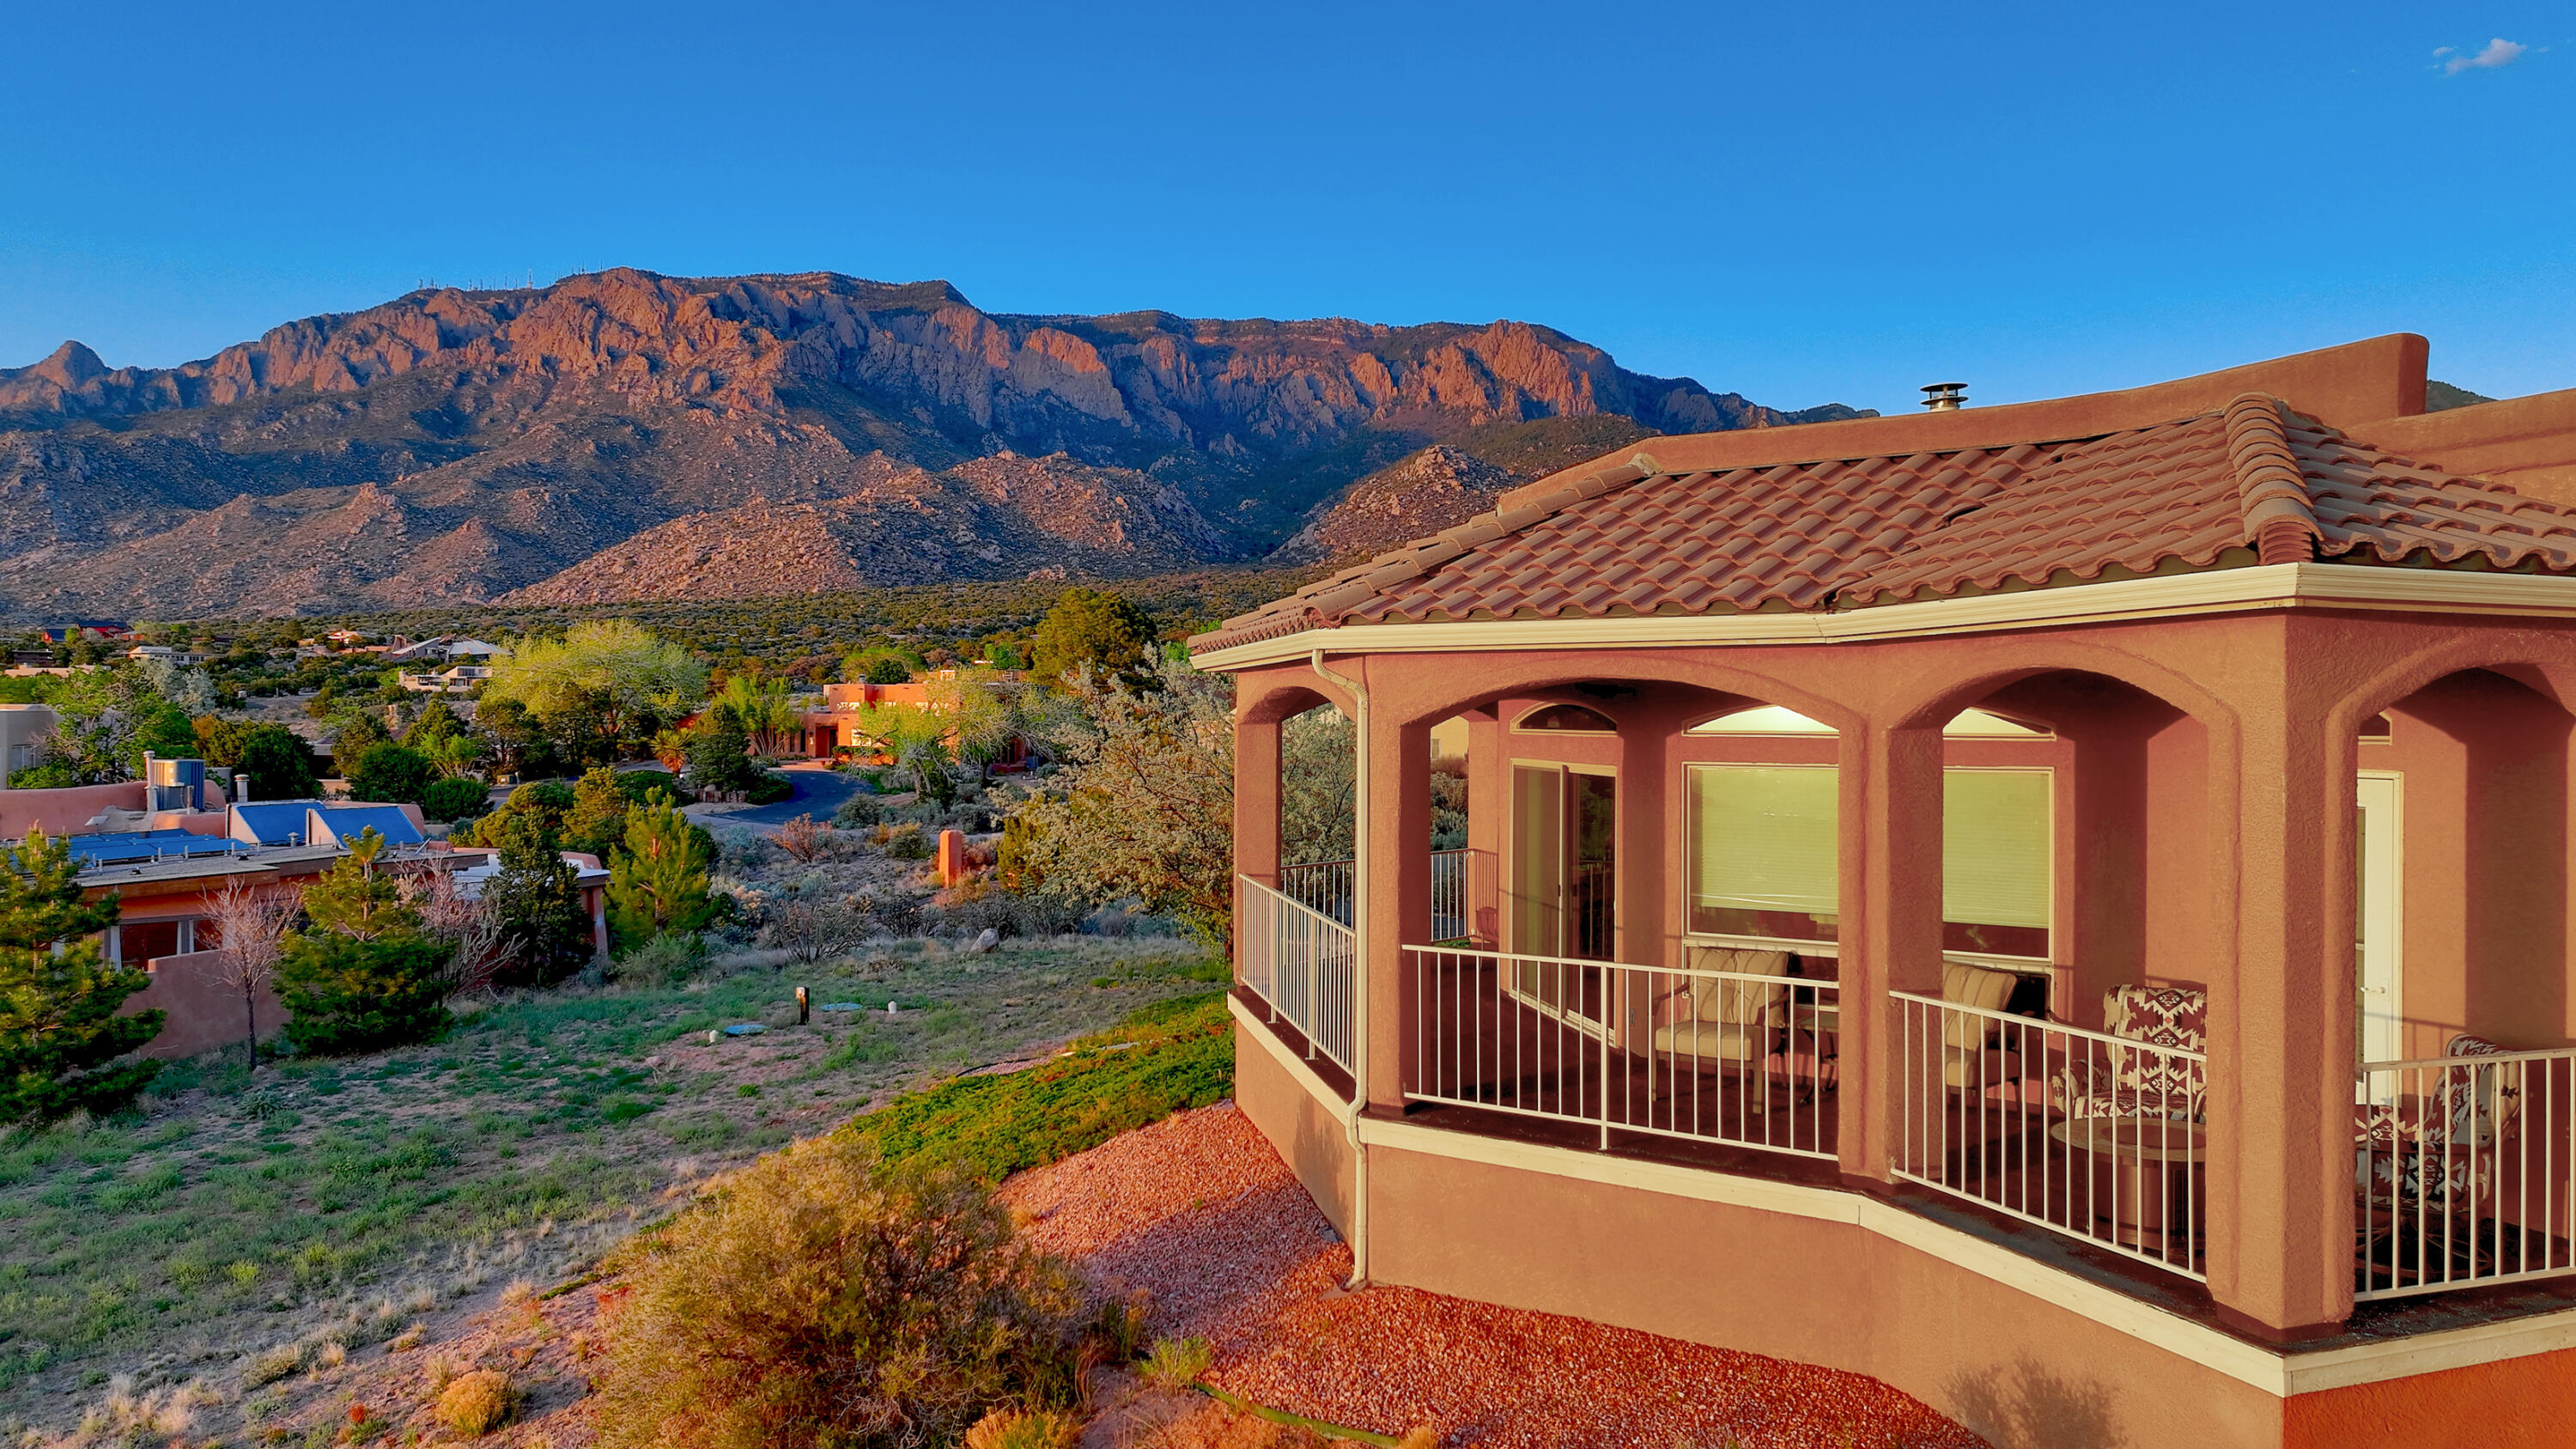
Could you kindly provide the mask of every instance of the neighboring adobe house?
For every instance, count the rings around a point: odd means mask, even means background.
[[[1651,440],[1505,495],[1498,512],[1335,576],[1192,641],[1198,666],[1236,675],[1239,1099],[1352,1242],[1358,1275],[1878,1375],[2005,1446],[2560,1443],[2576,1410],[2576,979],[2569,845],[2576,675],[2576,391],[2424,414],[2426,342],[2400,335],[2126,392],[1924,415]],[[1358,860],[1280,860],[1280,722],[1324,703],[1358,720]],[[1469,848],[1430,852],[1432,736],[1465,733]]]
[[[899,684],[835,683],[823,686],[824,708],[806,711],[802,717],[809,753],[827,757],[839,748],[873,755],[881,743],[866,736],[850,713],[862,708],[888,704],[922,708],[940,708],[932,690],[937,681],[957,679],[960,671],[946,667],[923,678]],[[981,671],[986,687],[1007,692],[1025,688],[1025,675],[1019,671]],[[1020,764],[1028,758],[1026,741],[1014,737],[1005,753],[991,764],[1006,769]]]
[[[11,774],[31,769],[40,763],[46,741],[52,736],[57,720],[54,710],[43,704],[0,704],[0,790],[7,790]]]

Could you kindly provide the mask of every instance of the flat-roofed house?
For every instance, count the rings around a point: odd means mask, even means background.
[[[1351,1243],[1357,1275],[1846,1368],[1887,1379],[2005,1446],[2559,1443],[2576,1411],[2576,792],[2576,391],[2426,414],[2425,341],[2399,335],[2122,393],[1645,442],[1506,494],[1496,512],[1342,572],[1191,641],[1198,666],[1236,676],[1238,1097]],[[1322,706],[1356,720],[1358,802],[1352,859],[1282,855],[1282,722]],[[1431,851],[1433,740],[1466,756],[1466,848]]]

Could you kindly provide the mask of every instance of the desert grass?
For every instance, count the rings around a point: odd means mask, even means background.
[[[805,966],[741,954],[685,986],[562,990],[513,996],[471,1013],[445,1042],[346,1060],[295,1060],[248,1075],[237,1052],[177,1065],[134,1119],[72,1122],[0,1147],[0,1435],[71,1433],[113,1382],[129,1407],[189,1385],[190,1404],[225,1403],[235,1424],[269,1396],[332,1377],[349,1355],[401,1340],[426,1318],[490,1303],[507,1283],[562,1284],[713,1175],[906,1091],[1105,1027],[1154,1002],[1206,991],[1223,970],[1176,942],[1063,938],[975,956],[921,941],[877,945],[843,959]],[[766,1032],[707,1044],[706,1033],[749,1022]],[[800,984],[817,1010],[799,1027],[792,998]]]

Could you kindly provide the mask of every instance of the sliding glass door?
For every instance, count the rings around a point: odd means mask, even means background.
[[[1616,777],[1608,771],[1556,765],[1513,765],[1509,888],[1510,950],[1518,957],[1547,958],[1515,961],[1511,975],[1514,992],[1549,1010],[1584,1015],[1597,1014],[1598,972],[1569,961],[1610,961],[1616,951],[1617,831]]]

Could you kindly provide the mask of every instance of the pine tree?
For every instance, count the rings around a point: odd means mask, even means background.
[[[626,831],[629,802],[612,768],[602,766],[587,771],[575,785],[573,806],[565,815],[562,827],[563,848],[606,857]]]
[[[591,925],[581,901],[576,872],[534,818],[524,815],[505,820],[498,839],[498,870],[482,886],[481,901],[498,923],[504,964],[498,978],[503,984],[550,985],[580,969],[592,955]]]
[[[443,1034],[452,1019],[444,1007],[447,948],[423,934],[420,915],[405,900],[397,882],[373,866],[385,842],[371,827],[351,847],[350,854],[305,889],[303,901],[311,929],[290,934],[284,941],[276,974],[279,998],[291,1015],[284,1032],[299,1051],[327,1054],[355,1052],[433,1039]]]
[[[158,1073],[160,1062],[121,1059],[159,1034],[164,1014],[157,1009],[121,1017],[115,1014],[127,998],[150,984],[148,973],[109,965],[95,936],[117,923],[120,908],[115,896],[85,903],[68,843],[32,829],[22,847],[0,850],[0,1122],[38,1124],[81,1110],[103,1115],[123,1108]]]
[[[701,929],[716,913],[709,895],[709,869],[715,852],[708,832],[688,821],[666,791],[656,790],[628,814],[624,843],[612,861],[608,895],[611,929],[621,947],[637,945],[663,934],[685,935]]]

